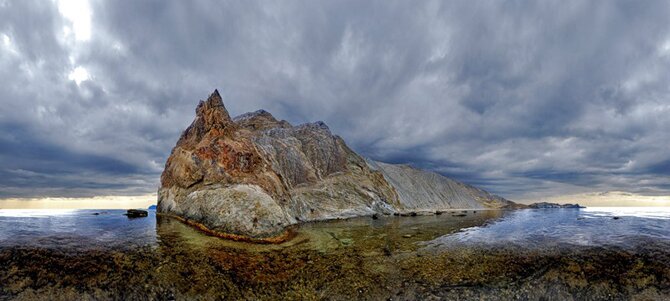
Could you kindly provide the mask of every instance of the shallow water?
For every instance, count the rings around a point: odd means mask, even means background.
[[[546,248],[562,245],[572,245],[598,247],[635,248],[638,244],[651,240],[655,240],[663,242],[670,242],[670,208],[662,207],[628,207],[595,207],[580,209],[533,209],[519,210],[511,212],[501,219],[485,225],[466,228],[454,234],[446,235],[426,243],[427,246],[480,245],[496,246],[505,245],[513,245],[526,248]]]
[[[6,209],[0,211],[0,247],[7,247],[16,246],[79,250],[102,248],[125,248],[152,245],[156,245],[158,241],[155,212],[151,211],[148,218],[129,218],[123,215],[126,210],[30,210]]]
[[[593,299],[598,300],[627,299],[661,300],[670,298],[670,211],[666,208],[587,208],[502,211],[488,210],[447,212],[441,215],[406,217],[385,216],[375,220],[369,217],[305,224],[297,228],[297,237],[280,245],[262,245],[229,241],[206,235],[173,219],[157,216],[152,210],[147,218],[128,219],[122,210],[0,210],[0,300],[87,299],[168,300],[179,299],[281,299],[388,300],[463,299],[503,300],[516,299]]]
[[[75,250],[98,249],[123,249],[146,246],[156,247],[164,240],[179,236],[193,248],[220,246],[259,251],[286,248],[297,248],[324,251],[349,246],[373,249],[392,241],[397,242],[408,250],[415,250],[418,246],[491,245],[516,245],[527,248],[544,248],[556,245],[571,244],[582,246],[613,246],[626,248],[633,247],[641,240],[670,241],[670,208],[603,208],[577,209],[531,209],[511,211],[483,210],[456,211],[438,215],[407,217],[383,217],[377,220],[366,217],[304,224],[297,229],[297,237],[286,243],[278,245],[261,245],[229,241],[211,237],[173,220],[167,218],[157,220],[155,211],[150,210],[148,218],[127,218],[121,210],[0,210],[0,247],[23,246]]]
[[[384,245],[390,241],[399,242],[407,249],[417,249],[415,242],[431,240],[466,227],[482,225],[504,215],[504,211],[491,210],[485,211],[470,211],[464,216],[453,216],[449,214],[409,217],[384,217],[376,220],[368,217],[309,223],[296,228],[297,236],[290,241],[277,245],[262,245],[250,243],[229,241],[206,235],[171,218],[157,218],[155,211],[149,210],[148,218],[127,218],[122,210],[0,210],[0,247],[35,247],[74,251],[108,249],[125,249],[143,247],[156,247],[176,239],[191,248],[197,249],[216,247],[238,248],[247,251],[267,251],[287,248],[317,250],[322,252],[347,246],[364,247],[370,249]],[[453,214],[465,214],[459,211]]]

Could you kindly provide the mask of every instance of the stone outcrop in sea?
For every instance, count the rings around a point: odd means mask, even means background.
[[[565,208],[572,208],[574,209],[585,208],[585,207],[578,204],[563,204],[544,202],[538,202],[540,203],[535,203],[528,205],[528,208],[535,209],[546,209]]]
[[[158,192],[158,211],[181,219],[186,222],[224,237],[260,241],[280,241],[286,237],[286,227],[300,222],[344,218],[369,215],[476,208],[502,208],[515,204],[502,198],[431,172],[422,171],[405,165],[396,165],[366,160],[349,148],[341,137],[332,134],[329,128],[322,121],[294,126],[262,110],[231,118],[218,92],[214,91],[207,100],[198,104],[194,121],[182,134],[167,161],[161,179],[161,186]]]

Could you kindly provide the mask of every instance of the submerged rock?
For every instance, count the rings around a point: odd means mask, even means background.
[[[341,137],[332,134],[326,123],[318,122],[294,126],[262,110],[231,118],[218,92],[214,91],[207,100],[198,104],[194,121],[182,134],[167,161],[161,179],[161,187],[158,192],[158,212],[175,216],[209,231],[260,240],[286,237],[286,227],[299,222],[386,214],[416,215],[417,211],[433,213],[437,210],[460,208],[501,208],[512,202],[437,174],[408,167],[366,160],[350,149]]]

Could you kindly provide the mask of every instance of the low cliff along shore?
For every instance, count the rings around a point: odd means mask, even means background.
[[[322,121],[294,126],[262,110],[231,118],[217,90],[198,104],[194,121],[182,134],[167,161],[158,193],[158,211],[178,218],[205,231],[230,239],[260,242],[281,242],[291,237],[287,227],[303,222],[377,215],[429,213],[453,209],[498,209],[514,206],[512,202],[484,191],[431,172],[423,171],[404,165],[395,165],[364,159],[349,148],[341,137],[334,135]]]

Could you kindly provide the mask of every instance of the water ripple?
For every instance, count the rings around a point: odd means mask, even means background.
[[[624,248],[635,247],[640,243],[649,239],[670,242],[670,208],[608,208],[599,208],[573,209],[529,209],[516,211],[489,225],[466,228],[456,233],[445,235],[423,244],[427,247],[441,247],[472,244],[483,245],[517,245],[527,247],[543,247],[561,244],[585,246],[615,246]]]

